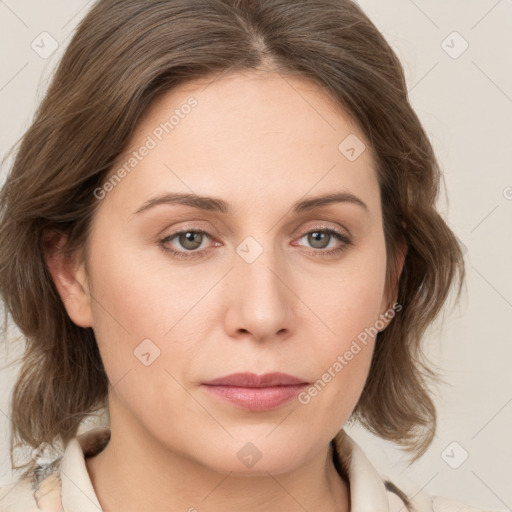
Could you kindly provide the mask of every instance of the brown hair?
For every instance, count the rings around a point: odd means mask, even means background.
[[[85,262],[91,221],[100,202],[92,192],[99,187],[128,142],[138,122],[150,104],[163,93],[188,80],[241,70],[265,69],[312,80],[335,100],[357,123],[374,152],[380,186],[388,263],[387,280],[393,283],[397,276],[397,246],[404,240],[408,249],[395,298],[403,308],[384,331],[378,334],[368,379],[352,416],[373,433],[401,445],[419,458],[432,442],[436,428],[436,412],[427,385],[439,378],[423,361],[421,341],[426,330],[440,312],[457,275],[460,292],[464,276],[463,257],[456,238],[434,207],[439,190],[440,170],[428,138],[408,100],[406,84],[400,61],[377,28],[354,2],[345,0],[100,0],[82,20],[63,57],[31,125],[22,139],[0,197],[0,291],[7,309],[27,341],[21,371],[13,391],[11,453],[13,468],[31,467],[33,460],[16,467],[13,455],[15,445],[37,447],[43,442],[66,441],[75,436],[82,419],[106,406],[108,383],[92,328],[77,327],[68,316],[44,260],[45,234],[53,232],[68,234],[67,252],[80,251]]]

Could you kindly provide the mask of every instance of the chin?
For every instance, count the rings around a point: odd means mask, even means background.
[[[238,436],[223,443],[217,443],[212,439],[210,446],[200,447],[195,459],[199,463],[217,472],[224,474],[231,473],[238,476],[268,476],[268,473],[277,474],[290,472],[306,461],[312,448],[309,444],[312,439],[284,439],[281,435],[272,440],[272,435],[265,439],[268,431],[258,439],[253,436]]]

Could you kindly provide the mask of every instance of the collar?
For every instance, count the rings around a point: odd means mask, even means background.
[[[384,483],[381,477],[354,439],[349,436],[344,429],[341,429],[334,438],[334,442],[337,450],[337,457],[340,464],[343,468],[348,477],[350,489],[351,512],[366,512],[389,511],[389,506],[388,493]],[[399,501],[403,506],[403,501]]]
[[[342,428],[334,438],[337,454],[337,460],[347,475],[350,483],[351,512],[387,512],[393,510],[399,510],[406,511],[404,504],[400,498],[386,489],[383,479],[358,445]],[[92,456],[102,450],[110,438],[110,429],[106,427],[97,427],[69,441],[59,464],[60,470],[62,505],[66,512],[101,512],[101,507],[91,482],[85,463],[86,456]]]
[[[90,456],[102,450],[110,438],[110,429],[107,427],[98,427],[87,431],[81,435],[70,440],[65,450],[61,460],[60,469],[62,491],[62,503],[63,507],[66,512],[96,512],[103,511],[95,492],[86,467],[85,460],[86,456]]]

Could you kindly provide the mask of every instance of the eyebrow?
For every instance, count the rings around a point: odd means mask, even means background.
[[[158,205],[165,204],[180,204],[207,211],[223,213],[228,215],[232,211],[229,203],[221,199],[207,196],[200,196],[195,194],[173,193],[165,193],[148,200],[139,208],[133,214],[138,214],[143,212]],[[291,209],[293,213],[299,213],[312,210],[319,207],[334,203],[350,203],[358,205],[368,212],[368,206],[360,199],[350,192],[337,192],[300,200],[293,204]]]

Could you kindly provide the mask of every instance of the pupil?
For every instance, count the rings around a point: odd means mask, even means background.
[[[328,235],[326,233],[320,232],[314,232],[310,234],[313,238],[315,242],[315,243],[320,241],[321,242],[324,237],[326,239]],[[321,245],[316,247],[318,248],[322,248],[325,246],[325,242],[324,244],[319,244]]]
[[[196,236],[200,238],[202,236],[198,233],[194,232],[187,232],[183,235],[185,236],[185,240],[184,247],[191,249],[195,249],[196,248],[200,245],[200,241],[199,240],[199,245],[195,240]],[[187,245],[190,244],[192,245]]]

